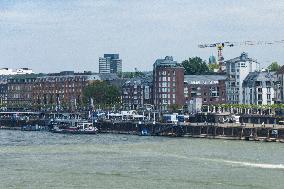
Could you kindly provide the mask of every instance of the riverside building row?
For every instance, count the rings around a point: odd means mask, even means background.
[[[101,73],[97,74],[89,72],[77,73],[67,71],[58,73],[48,74],[36,74],[32,73],[20,74],[0,74],[0,103],[9,107],[50,106],[57,107],[64,106],[74,109],[78,108],[82,104],[83,96],[83,91],[86,86],[93,82],[105,80],[111,80],[121,87],[121,102],[124,108],[131,109],[137,109],[151,106],[154,110],[165,111],[176,108],[188,107],[190,109],[204,105],[225,104],[253,104],[262,105],[278,103],[284,103],[284,66],[276,73],[269,72],[264,70],[260,70],[258,62],[248,57],[247,53],[243,53],[238,57],[225,61],[226,65],[226,73],[221,75],[185,75],[183,66],[171,56],[156,60],[153,65],[153,72],[147,74],[147,76],[128,79],[119,79],[115,73]],[[105,59],[119,60],[119,57],[115,55],[105,55]]]
[[[226,67],[226,72],[222,75],[184,75],[184,70],[181,64],[174,60],[172,56],[167,56],[163,59],[157,59],[153,65],[152,102],[153,105],[156,110],[165,111],[172,109],[173,106],[182,107],[201,107],[202,105],[231,104],[243,104],[270,105],[276,103],[284,103],[284,65],[279,72],[275,73],[260,69],[260,64],[255,59],[249,58],[247,53],[243,53],[238,57],[225,61]],[[125,106],[133,107],[134,103],[128,98],[133,98],[127,94],[128,96],[127,102],[123,96],[122,100]],[[124,91],[129,90],[134,86],[128,85],[123,85]],[[139,107],[143,107],[144,103],[139,103]]]

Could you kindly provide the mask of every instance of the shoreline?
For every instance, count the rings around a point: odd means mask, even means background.
[[[151,136],[173,137],[188,138],[204,138],[208,139],[231,140],[258,141],[261,142],[275,142],[284,143],[284,127],[258,127],[260,126],[252,127],[248,126],[248,127],[233,125],[235,126],[223,125],[196,124],[180,125],[160,123],[153,124],[149,123],[140,124],[135,122],[108,122],[100,122],[96,123],[100,134],[121,134],[128,135]],[[0,130],[22,130],[21,127],[17,127],[1,126]],[[40,132],[38,131],[32,131],[35,132]],[[46,130],[45,132],[50,132]]]

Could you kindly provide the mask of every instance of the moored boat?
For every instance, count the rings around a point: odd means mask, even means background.
[[[66,121],[68,122],[61,121],[58,123],[56,123],[51,131],[51,132],[55,133],[72,134],[96,134],[98,133],[98,129],[94,126],[92,122],[90,122],[82,120],[77,120],[75,121]]]

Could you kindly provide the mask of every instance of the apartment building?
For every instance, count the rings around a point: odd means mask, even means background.
[[[260,71],[259,70],[259,63],[255,60],[251,58],[249,58],[247,53],[243,53],[238,57],[225,61],[227,78],[226,85],[226,90],[227,102],[230,104],[242,104],[243,102],[243,88],[242,84],[244,80],[250,72]]]

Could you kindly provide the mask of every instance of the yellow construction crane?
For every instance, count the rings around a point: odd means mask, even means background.
[[[217,48],[218,52],[218,62],[220,66],[220,70],[222,66],[224,58],[223,57],[223,48],[226,47],[243,46],[247,46],[262,45],[266,45],[283,44],[284,42],[284,40],[279,40],[277,41],[252,41],[234,42],[224,42],[208,44],[199,44],[198,47],[201,48]]]

